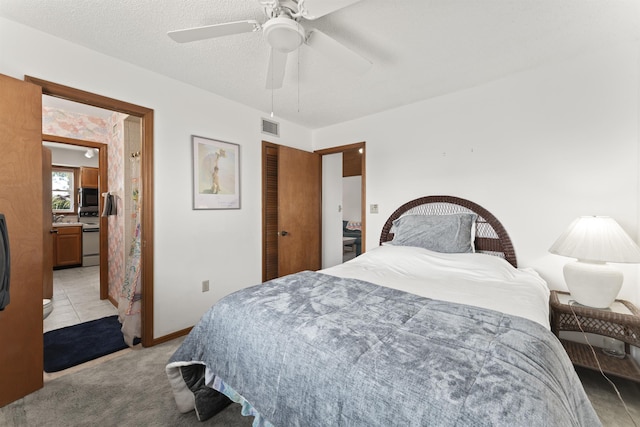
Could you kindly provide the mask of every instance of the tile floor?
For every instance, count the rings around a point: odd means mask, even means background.
[[[99,266],[91,266],[66,269],[54,270],[53,289],[53,311],[44,321],[44,332],[116,314],[117,310],[109,300],[99,300]]]

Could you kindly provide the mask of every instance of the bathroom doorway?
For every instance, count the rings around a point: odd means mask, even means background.
[[[108,280],[101,280],[101,276],[107,277],[108,261],[107,253],[99,250],[100,229],[97,209],[81,206],[78,195],[78,187],[101,189],[103,171],[109,169],[108,161],[104,159],[100,168],[100,153],[108,149],[108,145],[94,141],[78,140],[56,136],[57,142],[46,140],[41,144],[50,152],[46,159],[50,168],[51,181],[56,183],[49,188],[54,197],[48,201],[51,211],[49,217],[53,219],[50,236],[52,241],[46,244],[50,251],[53,246],[61,246],[53,249],[56,254],[54,261],[48,261],[44,287],[43,304],[45,315],[43,328],[45,332],[117,314],[117,301],[108,296]],[[91,129],[82,125],[86,122],[105,128],[104,120],[113,115],[111,111],[92,108],[87,110],[84,105],[43,96],[43,122],[47,133],[66,134],[63,128],[72,128],[85,135],[90,135]],[[58,245],[53,245],[61,237],[66,238]],[[105,138],[94,138],[106,142]]]
[[[141,340],[143,346],[151,346],[155,344],[153,334],[153,191],[152,181],[153,177],[153,110],[125,102],[61,85],[32,77],[26,75],[24,80],[42,87],[42,94],[127,114],[141,119],[142,134],[141,139],[140,171],[141,191],[144,196],[144,201],[140,208],[141,262],[140,274],[141,278],[142,297],[140,310],[142,327]],[[107,252],[108,233],[100,233],[100,252]],[[100,216],[100,228],[107,229],[107,218]],[[50,139],[51,135],[44,135],[43,138]],[[107,278],[101,276],[101,280],[107,282]],[[104,157],[106,161],[106,151]]]

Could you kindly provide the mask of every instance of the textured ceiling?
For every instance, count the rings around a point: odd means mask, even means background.
[[[619,42],[640,39],[640,0],[364,0],[314,21],[302,21],[306,29],[317,28],[370,60],[374,65],[364,75],[353,75],[304,45],[289,56],[283,88],[270,92],[265,86],[269,49],[260,32],[182,44],[176,43],[166,35],[171,30],[249,19],[266,21],[258,0],[118,0],[96,1],[61,0],[0,0],[0,16],[15,21],[269,113],[273,107],[275,119],[283,118],[313,129],[349,120],[473,86],[513,73]]]

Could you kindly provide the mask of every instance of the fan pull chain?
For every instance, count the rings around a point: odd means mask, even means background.
[[[270,56],[271,64],[271,112],[270,117],[273,118],[274,116],[274,68],[274,64],[273,66],[274,60],[273,58],[274,56],[272,51]]]
[[[297,52],[297,112],[300,113],[300,47],[298,47]]]

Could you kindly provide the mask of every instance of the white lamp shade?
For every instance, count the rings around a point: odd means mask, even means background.
[[[624,231],[616,221],[609,217],[585,216],[576,219],[549,249],[551,253],[568,257],[577,258],[577,261],[566,264],[563,270],[565,280],[571,294],[575,301],[586,306],[601,308],[609,307],[614,301],[621,288],[623,281],[623,274],[605,263],[609,262],[622,263],[640,263],[640,248]]]
[[[640,263],[640,247],[630,238],[613,218],[601,216],[585,216],[577,218],[548,250],[554,254],[590,261],[622,263]]]

